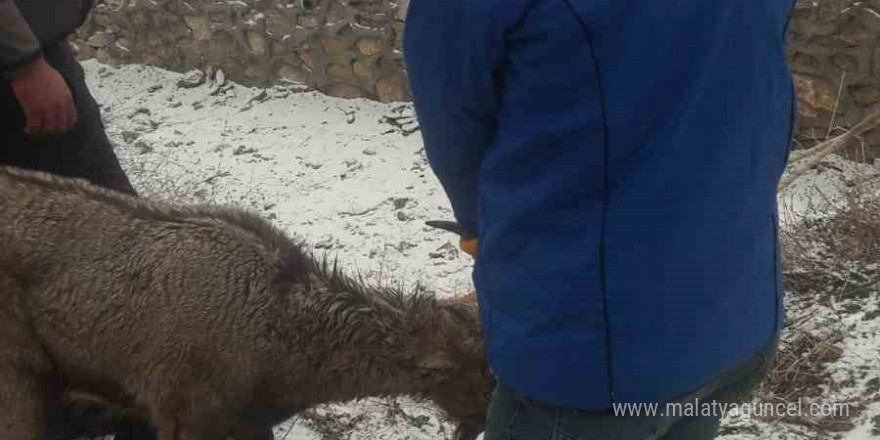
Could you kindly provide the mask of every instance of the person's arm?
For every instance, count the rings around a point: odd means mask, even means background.
[[[13,91],[23,110],[28,124],[23,130],[30,136],[62,133],[74,125],[77,119],[77,113],[72,93],[62,76],[43,59],[41,44],[12,0],[0,0],[0,73],[5,81],[9,81]]]
[[[11,79],[21,74],[23,67],[41,56],[41,45],[38,39],[31,30],[30,26],[20,13],[14,1],[10,0],[0,0],[0,67],[4,78]]]
[[[407,14],[404,38],[404,54],[415,107],[429,162],[450,200],[456,218],[469,232],[476,233],[478,195],[477,174],[487,148],[495,133],[499,100],[497,77],[503,55],[503,29],[494,17],[488,0],[411,0]]]

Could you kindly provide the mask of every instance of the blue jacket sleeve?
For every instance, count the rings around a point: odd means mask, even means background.
[[[415,107],[429,162],[449,198],[457,221],[473,232],[477,234],[478,189],[477,175],[482,159],[495,132],[499,97],[497,78],[503,55],[503,31],[498,21],[492,17],[489,0],[411,0],[407,14],[404,38],[404,55]]]

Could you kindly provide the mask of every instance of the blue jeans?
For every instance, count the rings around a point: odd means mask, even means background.
[[[494,391],[490,404],[484,440],[711,440],[717,436],[722,416],[720,409],[722,405],[747,401],[748,395],[759,385],[770,369],[775,358],[779,338],[774,338],[772,342],[751,359],[696,390],[676,399],[658,405],[655,415],[634,415],[630,413],[617,415],[610,411],[588,411],[557,407],[534,401],[499,383]],[[715,408],[711,415],[689,415],[685,408],[700,409]]]

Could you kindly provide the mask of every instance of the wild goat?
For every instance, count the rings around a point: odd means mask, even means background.
[[[431,400],[458,424],[457,438],[471,440],[482,430],[493,380],[486,364],[475,301],[463,299],[439,300],[421,290],[407,294],[397,290],[369,287],[312,256],[303,246],[255,215],[240,210],[205,206],[180,207],[128,197],[75,180],[0,166],[0,433],[13,440],[44,440],[47,412],[58,406],[63,395],[78,392],[96,396],[155,428],[158,440],[263,439],[268,428],[302,410],[322,403],[347,401],[368,396],[409,395]]]

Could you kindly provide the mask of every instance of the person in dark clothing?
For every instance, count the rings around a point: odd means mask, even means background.
[[[65,176],[84,178],[97,185],[135,195],[135,190],[120,165],[105,131],[98,106],[87,87],[82,68],[73,55],[65,38],[84,22],[92,3],[85,0],[30,0],[26,1],[0,0],[0,111],[0,131],[3,141],[0,151],[0,164],[48,172]]]
[[[713,439],[718,432],[719,406],[706,416],[615,414],[615,409],[686,402],[726,402],[751,390],[767,372],[784,322],[776,188],[787,162],[796,114],[796,96],[786,54],[786,31],[795,0],[685,0],[656,2],[636,0],[410,0],[404,35],[404,58],[429,163],[449,198],[457,223],[476,239],[474,276],[491,370],[499,381],[491,402],[485,440],[604,439]]]
[[[138,195],[121,166],[106,133],[98,105],[88,89],[82,68],[65,39],[86,19],[92,5],[90,0],[0,0],[0,149],[0,164],[85,179],[96,185],[133,195]],[[99,424],[106,424],[106,411],[99,408],[88,408],[81,411],[51,414],[49,430],[51,440],[68,440],[93,433]],[[113,427],[117,440],[155,440],[150,427],[133,423],[119,423]]]

